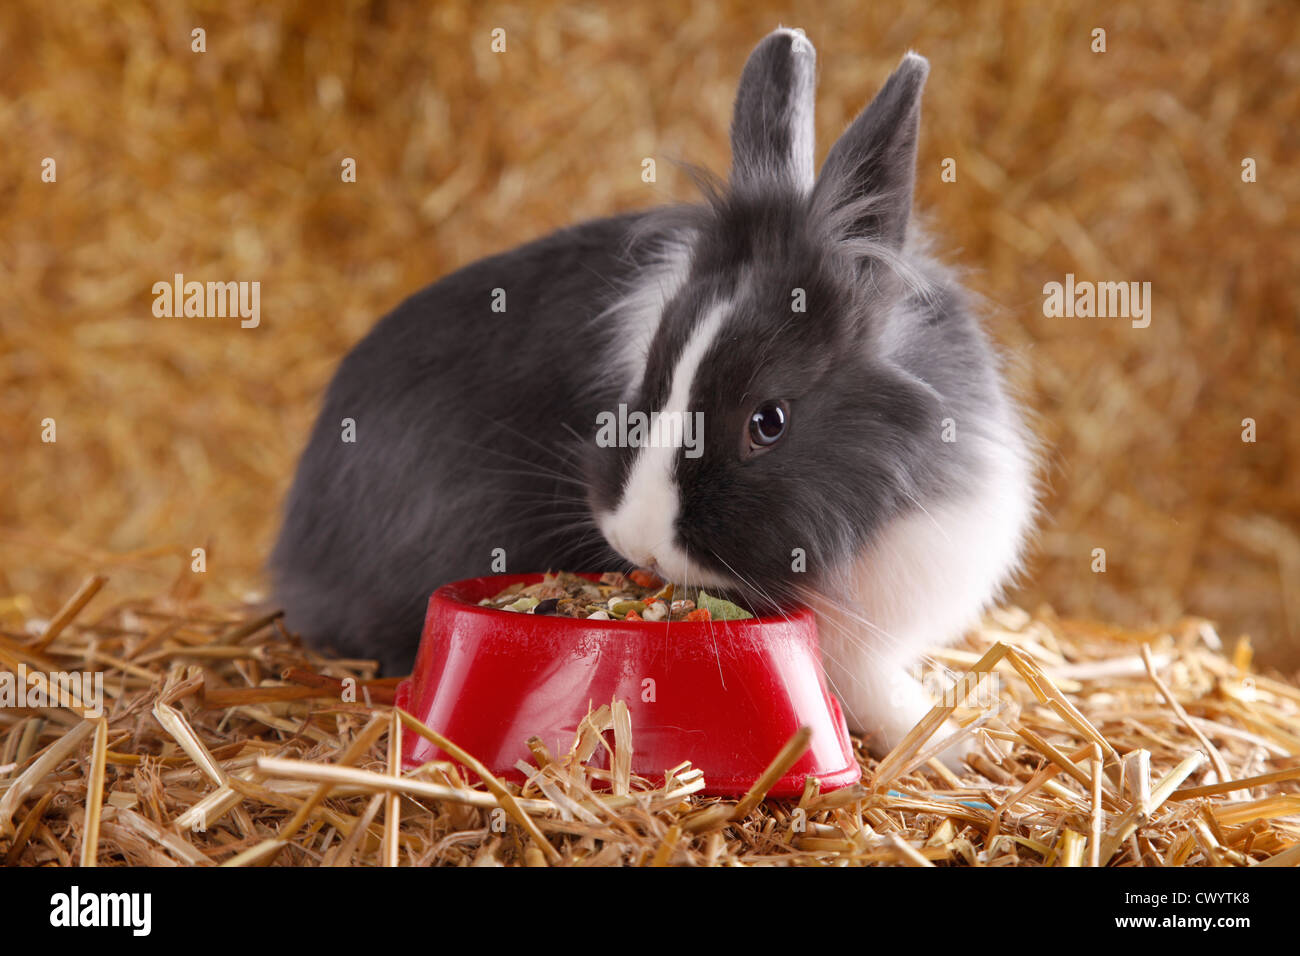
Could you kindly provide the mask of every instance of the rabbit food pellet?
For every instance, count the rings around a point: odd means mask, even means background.
[[[665,583],[643,569],[630,572],[606,572],[596,582],[568,572],[547,573],[540,582],[526,586],[521,583],[512,584],[493,597],[480,600],[480,605],[514,612],[599,620],[662,621],[738,620],[752,618],[752,614],[735,604],[713,596],[701,590],[688,597],[679,596],[671,583]]]

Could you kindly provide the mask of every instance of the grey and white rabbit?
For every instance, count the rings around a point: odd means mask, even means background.
[[[648,566],[673,581],[731,590],[762,610],[802,600],[818,611],[825,670],[853,728],[868,734],[877,752],[892,746],[931,706],[922,686],[906,673],[926,648],[959,637],[1017,569],[1034,514],[1034,467],[1027,432],[1003,385],[997,358],[953,277],[928,257],[910,217],[925,59],[910,52],[814,173],[815,52],[802,31],[780,28],[762,40],[746,62],[734,106],[730,182],[704,184],[705,201],[585,222],[465,267],[412,296],[384,318],[341,362],[299,466],[269,568],[288,625],[319,646],[379,659],[386,674],[411,667],[429,592],[444,582],[487,573],[502,548],[510,571]],[[595,440],[598,418],[622,405],[646,412],[703,413],[700,446],[603,447]]]

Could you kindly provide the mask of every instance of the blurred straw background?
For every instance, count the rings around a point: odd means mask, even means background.
[[[53,612],[91,570],[110,575],[115,592],[149,591],[187,571],[192,547],[208,547],[208,596],[256,594],[282,497],[333,365],[386,309],[454,267],[581,218],[693,197],[675,158],[726,170],[730,99],[748,49],[776,24],[802,26],[819,49],[819,158],[909,47],[930,57],[917,194],[947,259],[970,269],[970,284],[991,302],[990,328],[1006,349],[1047,451],[1045,528],[1017,601],[1141,626],[1201,614],[1253,639],[1262,662],[1300,664],[1300,338],[1297,331],[1300,220],[1300,6],[1283,2],[1096,4],[980,2],[679,3],[156,3],[86,0],[66,6],[13,0],[0,6],[0,598],[0,628]],[[1126,320],[1044,318],[1042,286],[1070,272],[1080,280],[1152,282],[1151,327],[1134,330]],[[151,286],[180,272],[190,280],[261,281],[261,327],[241,330],[237,319],[154,318]],[[645,156],[658,159],[657,184],[639,178]],[[43,158],[57,160],[57,183],[41,182]],[[206,53],[190,52],[193,28],[206,29]],[[357,160],[357,182],[340,181],[344,157]],[[956,159],[957,182],[940,181],[943,158]],[[1107,30],[1105,54],[1090,52],[1095,27]],[[57,443],[41,442],[44,418],[56,419]],[[1258,182],[1241,181],[1243,158],[1256,161]],[[1095,547],[1106,549],[1106,573],[1090,571]],[[490,51],[495,27],[506,30],[507,52]],[[1257,442],[1241,441],[1244,418],[1256,421]]]

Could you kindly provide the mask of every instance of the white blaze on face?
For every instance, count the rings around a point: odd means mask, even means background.
[[[675,526],[679,513],[679,495],[673,475],[676,458],[683,453],[680,443],[675,445],[647,443],[634,452],[634,459],[618,507],[599,518],[600,530],[612,547],[630,561],[640,566],[653,567],[669,580],[696,585],[725,585],[733,582],[690,561],[676,540]],[[687,407],[700,363],[719,332],[729,305],[721,302],[713,307],[695,329],[678,359],[671,377],[669,395],[660,413],[681,413],[683,422],[691,410]],[[695,441],[702,441],[702,435],[695,435]]]

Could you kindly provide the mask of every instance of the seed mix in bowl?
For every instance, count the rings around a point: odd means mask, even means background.
[[[664,582],[649,572],[637,569],[629,573],[607,572],[594,581],[569,572],[547,572],[541,581],[532,585],[512,584],[493,597],[480,600],[480,605],[514,612],[600,620],[649,621],[687,621],[736,620],[752,618],[753,614],[733,603],[711,595],[702,590],[692,590],[680,594],[673,584]]]

